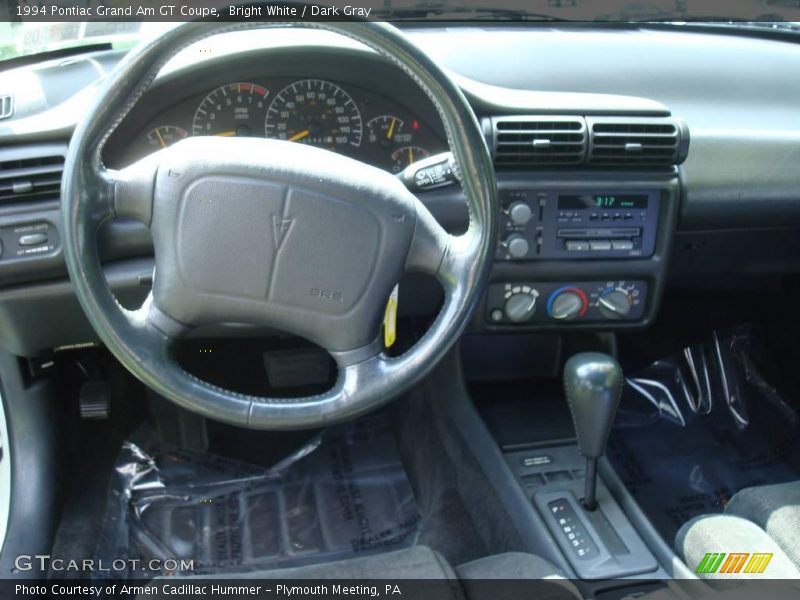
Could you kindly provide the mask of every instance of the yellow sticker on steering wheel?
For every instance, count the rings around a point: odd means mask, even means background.
[[[387,302],[385,311],[383,324],[384,336],[384,343],[386,348],[392,347],[396,340],[396,327],[398,303],[398,297],[399,287],[397,284],[392,291]]]

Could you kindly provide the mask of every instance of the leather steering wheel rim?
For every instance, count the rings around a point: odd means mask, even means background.
[[[78,300],[99,338],[126,369],[158,393],[185,408],[209,418],[254,429],[293,429],[317,427],[358,416],[391,400],[423,377],[456,342],[478,303],[487,282],[495,243],[497,206],[493,165],[476,117],[457,85],[430,59],[390,24],[370,22],[270,23],[189,23],[181,25],[132,50],[113,72],[75,130],[66,160],[62,190],[63,243],[66,263]],[[169,318],[161,319],[153,306],[153,293],[141,309],[129,312],[118,304],[105,280],[97,250],[97,231],[102,223],[117,216],[136,214],[123,205],[125,176],[107,169],[101,160],[102,149],[109,136],[138,101],[167,61],[184,47],[216,34],[250,28],[298,27],[332,31],[368,46],[404,70],[429,97],[441,116],[470,214],[468,230],[459,236],[448,235],[424,209],[417,208],[420,245],[412,247],[405,264],[436,276],[445,291],[444,306],[427,332],[405,354],[389,358],[373,346],[367,351],[332,353],[340,368],[336,384],[323,394],[298,398],[272,398],[244,395],[206,383],[182,369],[174,358]]]

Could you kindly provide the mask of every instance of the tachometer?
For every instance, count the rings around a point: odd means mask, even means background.
[[[183,128],[171,125],[163,125],[155,128],[147,133],[146,137],[148,144],[157,148],[165,148],[182,139],[188,136],[188,132]]]
[[[268,108],[265,123],[265,131],[267,137],[319,146],[331,150],[336,150],[348,146],[358,147],[361,143],[362,135],[362,118],[357,105],[348,93],[338,86],[328,81],[313,79],[307,79],[292,83],[277,94]]]
[[[225,85],[215,89],[206,96],[196,110],[194,118],[192,131],[193,135],[211,135],[233,137],[260,136],[264,115],[265,102],[269,92],[266,88],[250,83],[238,82]]]

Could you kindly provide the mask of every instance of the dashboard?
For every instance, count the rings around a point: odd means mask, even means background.
[[[319,64],[319,57],[304,68],[288,75],[270,69],[244,70],[241,77],[219,81],[219,74],[213,86],[189,90],[181,84],[167,85],[166,97],[174,100],[168,107],[156,98],[163,93],[149,93],[155,100],[144,103],[148,110],[132,115],[131,123],[111,139],[105,153],[106,163],[115,168],[124,167],[147,155],[192,136],[263,137],[310,145],[339,153],[394,173],[421,159],[443,152],[447,149],[438,119],[431,121],[429,103],[409,89],[406,97],[391,97],[348,80],[330,77],[329,65]],[[367,71],[379,67],[372,60],[362,58],[360,62]],[[392,81],[404,87],[399,77],[394,75]]]
[[[783,76],[800,58],[800,45],[768,40],[672,31],[452,26],[408,31],[412,38],[453,75],[478,118],[495,161],[499,209],[496,255],[487,293],[470,328],[472,332],[517,333],[528,331],[623,330],[652,324],[667,284],[700,287],[725,283],[747,284],[746,275],[780,274],[799,269],[800,211],[798,169],[787,168],[800,154],[800,118],[797,81]],[[159,149],[194,135],[255,136],[315,145],[394,172],[423,157],[447,151],[445,132],[434,106],[414,82],[374,53],[303,34],[302,38],[271,42],[251,36],[234,48],[235,36],[221,36],[221,50],[198,55],[161,74],[106,141],[101,157],[110,168],[122,168]],[[1,344],[22,356],[92,338],[67,278],[60,246],[58,185],[68,141],[84,106],[97,93],[97,67],[110,70],[124,55],[123,51],[106,51],[11,74],[36,81],[24,90],[44,90],[40,99],[19,105],[19,117],[0,122],[0,311]],[[134,308],[149,291],[153,267],[150,231],[140,223],[116,219],[100,228],[99,251],[111,285],[121,303]],[[451,233],[462,232],[470,220],[458,185],[417,193],[434,217]],[[401,283],[400,313],[430,315],[439,306],[437,292],[418,280]],[[660,165],[639,164],[638,156],[666,152]],[[740,74],[716,69],[725,62],[742,64]],[[0,91],[12,79],[0,72]],[[621,166],[618,152],[630,158]]]

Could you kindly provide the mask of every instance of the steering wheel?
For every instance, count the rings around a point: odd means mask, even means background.
[[[457,340],[485,288],[495,243],[496,193],[492,162],[477,120],[461,92],[448,76],[394,27],[376,22],[289,23],[185,23],[132,50],[113,72],[75,130],[66,160],[62,191],[63,240],[66,263],[79,302],[100,339],[130,373],[168,399],[205,417],[249,428],[288,429],[316,427],[357,416],[389,401],[425,375]],[[450,236],[396,176],[355,160],[305,145],[266,139],[189,138],[116,172],[103,166],[101,153],[106,140],[140,98],[169,58],[188,45],[218,33],[260,27],[309,27],[338,33],[372,48],[407,73],[432,101],[444,123],[457,174],[467,200],[470,218],[465,234]],[[337,383],[326,393],[298,398],[257,397],[219,388],[183,370],[174,355],[175,342],[196,326],[224,323],[271,326],[314,342],[329,352],[338,366]],[[106,283],[97,252],[97,227],[116,216],[136,218],[151,227],[156,264],[152,291],[141,308],[132,312],[119,305]],[[397,357],[385,356],[379,332],[386,302],[399,277],[408,270],[432,274],[444,288],[444,305],[428,330],[409,350]]]

